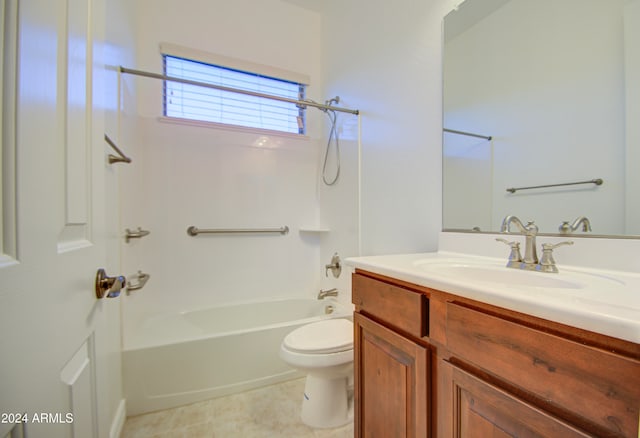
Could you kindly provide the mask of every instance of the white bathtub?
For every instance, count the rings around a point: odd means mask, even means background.
[[[182,405],[251,389],[301,376],[285,364],[278,356],[280,343],[289,332],[302,325],[326,318],[351,317],[352,308],[341,305],[332,299],[318,300],[296,298],[229,305],[195,311],[155,316],[139,324],[134,333],[126,334],[123,355],[123,376],[128,416]],[[334,306],[334,312],[327,315],[324,308],[328,305]]]

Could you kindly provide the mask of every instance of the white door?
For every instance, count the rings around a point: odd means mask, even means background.
[[[103,110],[99,107],[103,66],[99,65],[104,15],[102,0],[2,0],[3,67],[2,72],[2,224],[0,260],[0,416],[0,438],[4,438],[17,422],[23,422],[29,437],[90,437],[103,435],[100,418],[102,383],[102,345],[106,300],[97,300],[94,291],[95,272],[106,264],[105,233],[105,155]]]

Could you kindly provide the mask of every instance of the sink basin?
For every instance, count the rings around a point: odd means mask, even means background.
[[[463,254],[455,252],[442,252],[386,255],[349,258],[344,262],[365,274],[369,272],[429,289],[450,293],[454,295],[568,325],[638,343],[640,338],[640,272],[608,270],[561,264],[558,273],[548,273],[515,269],[506,267],[507,258]]]
[[[461,281],[488,283],[504,285],[549,288],[574,289],[580,289],[584,287],[583,283],[567,278],[561,277],[557,274],[544,273],[521,270],[494,265],[479,265],[460,263],[452,263],[422,262],[418,261],[414,265],[425,273],[440,277],[444,277]]]

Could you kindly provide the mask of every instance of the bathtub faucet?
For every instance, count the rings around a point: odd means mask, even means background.
[[[320,290],[318,294],[317,299],[319,300],[323,299],[328,296],[337,297],[338,293],[338,292],[337,288],[331,288],[333,289],[325,290]]]

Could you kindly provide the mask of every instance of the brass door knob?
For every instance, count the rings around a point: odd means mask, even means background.
[[[112,298],[120,296],[120,292],[126,285],[126,279],[123,275],[111,277],[106,275],[105,269],[99,268],[96,275],[95,286],[96,297],[100,299],[105,297]]]

